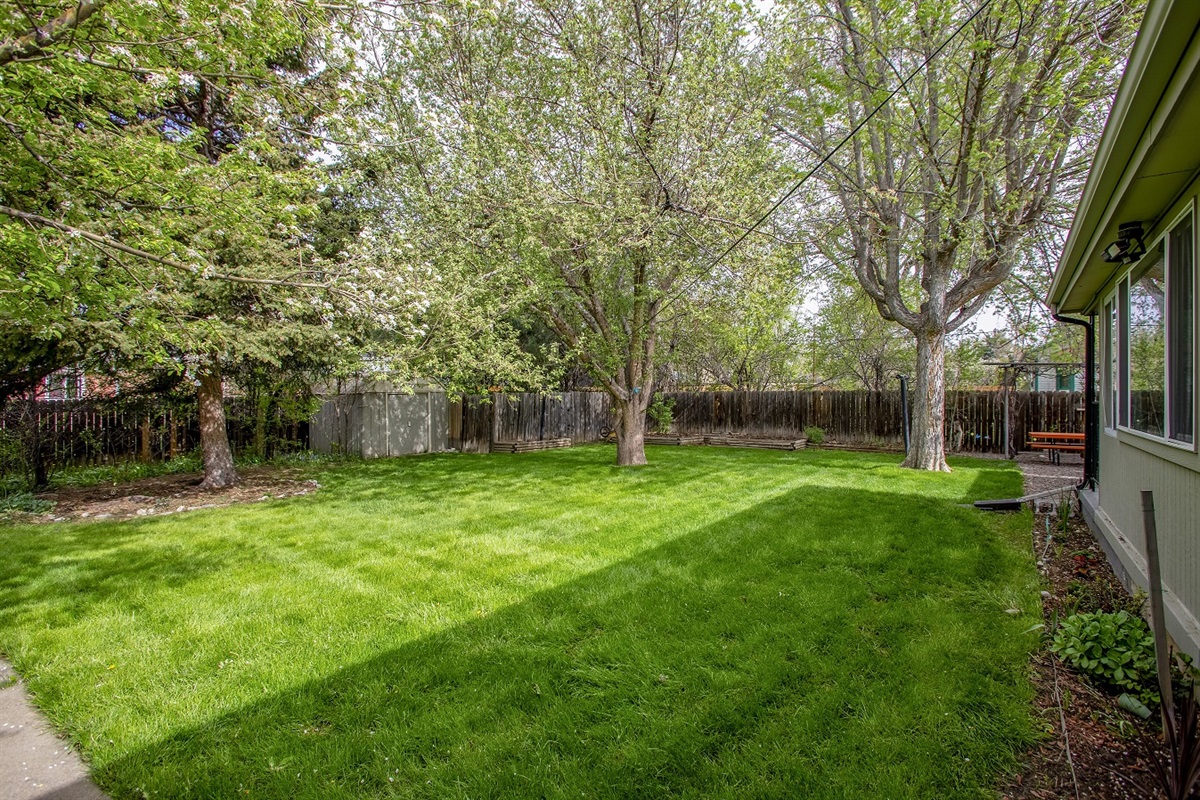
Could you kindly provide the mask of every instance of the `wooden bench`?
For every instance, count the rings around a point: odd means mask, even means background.
[[[492,444],[491,453],[518,453],[533,452],[551,449],[568,447],[572,446],[572,440],[568,438],[537,440],[525,441],[497,441]]]
[[[747,448],[785,450],[792,451],[805,449],[808,439],[768,439],[748,438],[733,436],[714,436],[705,436],[705,444],[711,446],[743,447]]]
[[[668,435],[648,434],[644,436],[644,443],[648,445],[662,445],[677,446],[700,445],[704,445],[704,437],[699,435]]]
[[[1061,463],[1060,456],[1063,451],[1084,453],[1084,442],[1086,434],[1082,433],[1042,432],[1029,432],[1029,441],[1025,444],[1028,448],[1036,450],[1046,450],[1051,463],[1056,464]]]

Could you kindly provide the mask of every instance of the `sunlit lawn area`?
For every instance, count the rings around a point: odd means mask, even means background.
[[[1034,736],[1026,663],[1040,614],[1027,515],[989,516],[961,503],[1020,494],[1020,474],[1003,462],[959,460],[952,475],[900,471],[891,455],[650,447],[651,467],[619,471],[610,448],[594,446],[518,456],[435,456],[345,465],[318,475],[325,488],[313,496],[134,522],[0,528],[0,650],[12,660],[49,716],[81,746],[98,782],[116,798],[559,797],[985,797]]]

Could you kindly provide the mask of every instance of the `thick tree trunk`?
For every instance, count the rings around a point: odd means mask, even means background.
[[[200,373],[199,379],[198,396],[201,448],[205,476],[199,487],[205,489],[225,488],[236,484],[240,480],[235,467],[227,433],[223,405],[223,388],[219,366],[213,364]]]
[[[913,397],[913,420],[910,451],[902,466],[920,470],[950,472],[945,457],[944,435],[945,405],[945,354],[944,350],[945,332],[922,332],[917,334],[917,364]]]
[[[645,453],[645,404],[639,395],[634,395],[628,402],[618,404],[619,414],[617,428],[617,466],[638,466],[647,464]]]

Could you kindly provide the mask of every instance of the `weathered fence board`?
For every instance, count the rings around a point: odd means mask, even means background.
[[[199,445],[199,427],[194,408],[165,408],[148,403],[115,408],[87,401],[38,400],[31,402],[19,398],[0,409],[0,431],[21,440],[21,447],[32,447],[31,439],[41,440],[37,447],[52,454],[52,461],[59,466],[84,466],[138,459],[166,459],[189,452]],[[309,443],[309,422],[288,422],[277,412],[260,418],[260,410],[248,398],[236,397],[225,401],[227,429],[232,448],[238,453],[253,449],[257,430],[267,435],[271,452],[284,444],[290,449],[305,449]]]
[[[901,406],[899,392],[845,391],[693,392],[665,393],[664,398],[674,402],[672,436],[739,436],[753,438],[800,439],[808,427],[822,427],[827,438],[837,443],[887,449],[902,448]],[[535,394],[472,396],[450,404],[451,446],[466,452],[487,452],[490,442],[569,438],[574,444],[599,440],[601,430],[616,425],[607,394],[596,392],[576,392],[553,395]],[[1082,394],[1049,392],[947,391],[945,432],[948,449],[959,453],[1005,453],[1005,404],[1008,404],[1009,440],[1014,452],[1024,449],[1029,430],[1082,431]]]

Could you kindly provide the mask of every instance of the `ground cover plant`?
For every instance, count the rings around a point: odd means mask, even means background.
[[[141,797],[986,797],[1035,737],[1026,657],[1037,643],[1038,581],[1028,546],[1029,515],[986,515],[963,503],[1019,493],[1020,475],[1006,463],[955,459],[951,475],[900,470],[895,455],[653,447],[648,468],[620,471],[603,445],[523,455],[447,455],[339,465],[316,474],[324,488],[311,496],[120,523],[90,523],[0,528],[0,644],[52,720],[82,746],[97,781],[116,798]]]

